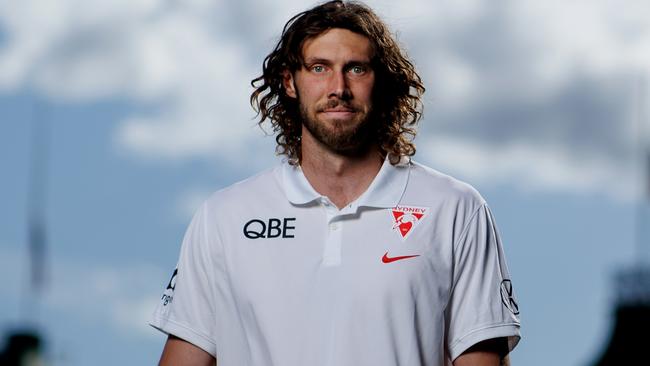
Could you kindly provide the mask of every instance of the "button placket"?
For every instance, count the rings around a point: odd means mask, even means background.
[[[321,202],[325,208],[327,219],[327,235],[325,243],[322,262],[323,266],[336,266],[341,264],[342,229],[341,228],[342,223],[338,220],[340,214],[334,205],[326,198],[321,198]]]

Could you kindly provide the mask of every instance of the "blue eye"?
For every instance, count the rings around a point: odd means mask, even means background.
[[[321,65],[316,65],[312,67],[312,71],[315,71],[313,72],[319,73],[325,71],[325,68]]]
[[[365,68],[361,66],[354,66],[351,68],[351,72],[355,74],[361,74],[365,72]]]

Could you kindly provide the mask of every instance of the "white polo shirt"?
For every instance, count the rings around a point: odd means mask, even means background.
[[[340,210],[311,187],[299,168],[284,164],[217,192],[197,212],[185,235],[177,268],[151,321],[152,326],[186,340],[215,356],[220,366],[445,366],[475,343],[489,338],[508,337],[511,350],[519,340],[518,310],[497,230],[485,201],[473,188],[448,176],[413,162],[393,166],[386,161],[366,192],[356,200]]]

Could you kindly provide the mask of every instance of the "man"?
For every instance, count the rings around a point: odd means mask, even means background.
[[[468,185],[411,161],[415,148],[411,142],[424,88],[412,64],[407,60],[381,20],[365,4],[331,1],[294,16],[286,25],[278,45],[264,61],[263,75],[252,82],[257,87],[250,100],[265,120],[269,118],[277,134],[278,152],[289,158],[282,165],[215,193],[197,212],[184,238],[178,265],[150,324],[169,335],[160,363],[166,365],[218,365],[283,366],[329,365],[344,366],[385,366],[500,365],[519,339],[518,311],[496,227],[484,199]]]

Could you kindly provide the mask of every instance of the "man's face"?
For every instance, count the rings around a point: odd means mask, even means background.
[[[283,83],[289,97],[298,98],[303,125],[303,143],[306,138],[312,137],[331,151],[345,155],[354,154],[367,145],[368,139],[372,136],[370,115],[372,108],[372,97],[375,75],[370,65],[373,52],[370,41],[365,36],[343,29],[335,28],[305,42],[302,51],[305,64],[292,75],[288,72]]]

